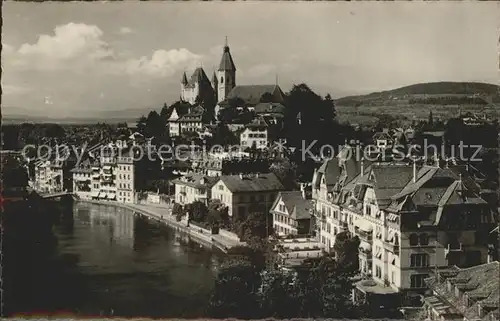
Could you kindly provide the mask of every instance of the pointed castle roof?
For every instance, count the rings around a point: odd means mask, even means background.
[[[236,68],[230,52],[229,46],[227,44],[224,46],[222,58],[219,67],[218,71],[236,71]]]
[[[183,75],[181,81],[181,82],[183,85],[187,85],[188,83],[186,73],[184,70]]]

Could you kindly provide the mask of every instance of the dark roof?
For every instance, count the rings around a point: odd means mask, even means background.
[[[177,122],[201,122],[202,120],[202,116],[203,114],[199,112],[195,112],[193,113],[185,114],[178,119]]]
[[[260,113],[275,113],[284,114],[285,112],[285,108],[282,104],[278,103],[258,103],[254,108],[255,113],[259,114]]]
[[[228,46],[226,46],[228,45],[224,46],[223,53],[219,67],[218,71],[235,71],[236,69],[234,62],[230,53],[230,50]]]
[[[434,277],[426,279],[426,283],[434,290],[435,295],[426,297],[426,301],[431,303],[436,302],[441,306],[440,301],[445,301],[445,308],[442,313],[448,313],[449,310],[462,315],[469,320],[478,318],[483,320],[489,318],[483,318],[479,317],[478,305],[489,308],[486,317],[490,313],[498,313],[500,306],[500,285],[499,281],[500,269],[498,260],[490,263],[475,266],[463,269],[457,269],[448,273],[439,273],[440,277],[439,281]],[[455,287],[462,293],[466,293],[468,298],[476,303],[469,305],[463,303],[463,297],[457,297],[455,291]],[[452,291],[449,290],[448,283],[452,285]]]
[[[267,174],[261,174],[253,176],[227,175],[219,177],[221,180],[227,187],[231,192],[249,192],[272,191],[281,191],[286,189],[278,178],[274,173],[269,173]]]
[[[196,84],[206,84],[211,86],[211,85],[210,81],[202,67],[197,67],[199,68],[196,68],[191,77],[187,85],[189,86],[193,86]]]
[[[280,192],[277,197],[275,203],[272,208],[276,208],[275,207],[280,199],[282,200],[291,218],[298,220],[305,219],[310,219],[311,215],[309,211],[313,209],[313,206],[310,200],[307,200],[302,197],[302,191],[286,191],[284,192]]]
[[[173,183],[179,185],[184,185],[197,188],[211,188],[219,179],[219,177],[214,177],[204,176],[199,174],[193,173],[184,176],[178,179],[173,180]]]
[[[340,176],[341,170],[338,159],[337,158],[333,158],[325,161],[320,167],[317,172],[318,173],[317,180],[314,185],[318,187],[320,183],[323,176],[327,187],[331,187],[336,184]]]
[[[273,97],[273,102],[278,103],[282,103],[284,100],[284,95],[282,91],[279,86],[275,85],[239,85],[241,86],[236,86],[231,90],[226,99],[227,100],[239,98],[243,100],[246,105],[252,105],[254,106],[260,103],[260,98],[266,93],[270,93]]]
[[[183,72],[183,75],[181,81],[182,84],[186,85],[188,84],[187,75],[186,77],[186,72]]]

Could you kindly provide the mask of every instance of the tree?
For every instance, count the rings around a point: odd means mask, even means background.
[[[156,111],[151,111],[148,115],[146,121],[145,136],[150,137],[160,137],[164,136],[166,132],[166,127],[165,129],[166,124],[164,121]]]
[[[348,232],[341,232],[336,235],[334,247],[335,257],[338,264],[346,273],[353,275],[357,273],[359,268],[359,263],[358,256],[360,240],[357,236],[351,237]]]
[[[64,137],[65,135],[65,131],[63,127],[57,124],[48,124],[45,130],[45,135],[46,137],[59,139]]]
[[[271,172],[275,173],[280,180],[287,189],[292,189],[296,188],[297,165],[287,158],[278,158],[271,164],[270,169]]]
[[[433,124],[434,123],[432,110],[430,110],[429,113],[428,120],[428,124],[432,126]]]
[[[330,121],[336,118],[336,113],[335,104],[330,94],[327,94],[324,99],[323,101],[324,105],[323,109],[324,116],[322,117],[326,120]]]
[[[166,122],[172,111],[172,110],[165,102],[160,112],[160,116],[165,123],[167,123]]]
[[[218,123],[214,130],[214,132],[211,140],[211,145],[218,145],[225,146],[234,145],[238,143],[239,139],[235,136],[233,132],[229,130],[228,126],[222,123]]]
[[[209,302],[208,315],[218,318],[243,318],[245,319],[259,317],[259,303],[258,290],[260,286],[260,277],[259,270],[255,268],[251,261],[247,259],[240,259],[238,260],[232,260],[222,266],[217,275],[213,292]]]
[[[208,210],[207,206],[203,203],[199,201],[195,201],[187,206],[187,210],[189,213],[189,219],[195,222],[200,222],[198,223],[206,222],[207,218]]]
[[[186,212],[185,211],[180,204],[176,203],[174,203],[172,210],[172,215],[175,216],[177,221],[179,221],[181,220],[184,215],[185,217]]]
[[[275,269],[262,271],[261,278],[260,300],[261,308],[266,317],[287,318],[297,317],[300,312],[298,308],[300,305],[297,294],[297,288],[295,285],[296,279],[294,275],[286,271]]]
[[[140,134],[145,135],[146,133],[147,122],[147,118],[143,115],[138,119],[137,124],[137,130]]]
[[[236,223],[237,233],[242,240],[247,242],[251,246],[260,247],[262,239],[267,239],[267,238],[271,232],[272,227],[269,221],[269,215],[257,209],[251,210],[246,217],[236,217]]]

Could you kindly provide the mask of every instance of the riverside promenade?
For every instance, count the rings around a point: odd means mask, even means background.
[[[223,235],[217,234],[212,234],[208,231],[195,226],[188,226],[186,220],[177,221],[175,217],[171,215],[171,207],[156,205],[132,204],[128,204],[108,201],[86,200],[78,200],[82,202],[102,205],[115,206],[125,208],[138,213],[154,220],[161,222],[178,230],[186,233],[195,239],[203,243],[211,244],[226,253],[233,247],[241,246],[245,246],[245,243]]]

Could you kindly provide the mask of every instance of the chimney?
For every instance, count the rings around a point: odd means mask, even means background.
[[[417,176],[416,169],[416,162],[417,161],[413,160],[413,183],[417,182],[416,181],[416,174]]]
[[[361,160],[361,177],[363,177],[364,173],[364,157],[362,157]]]

